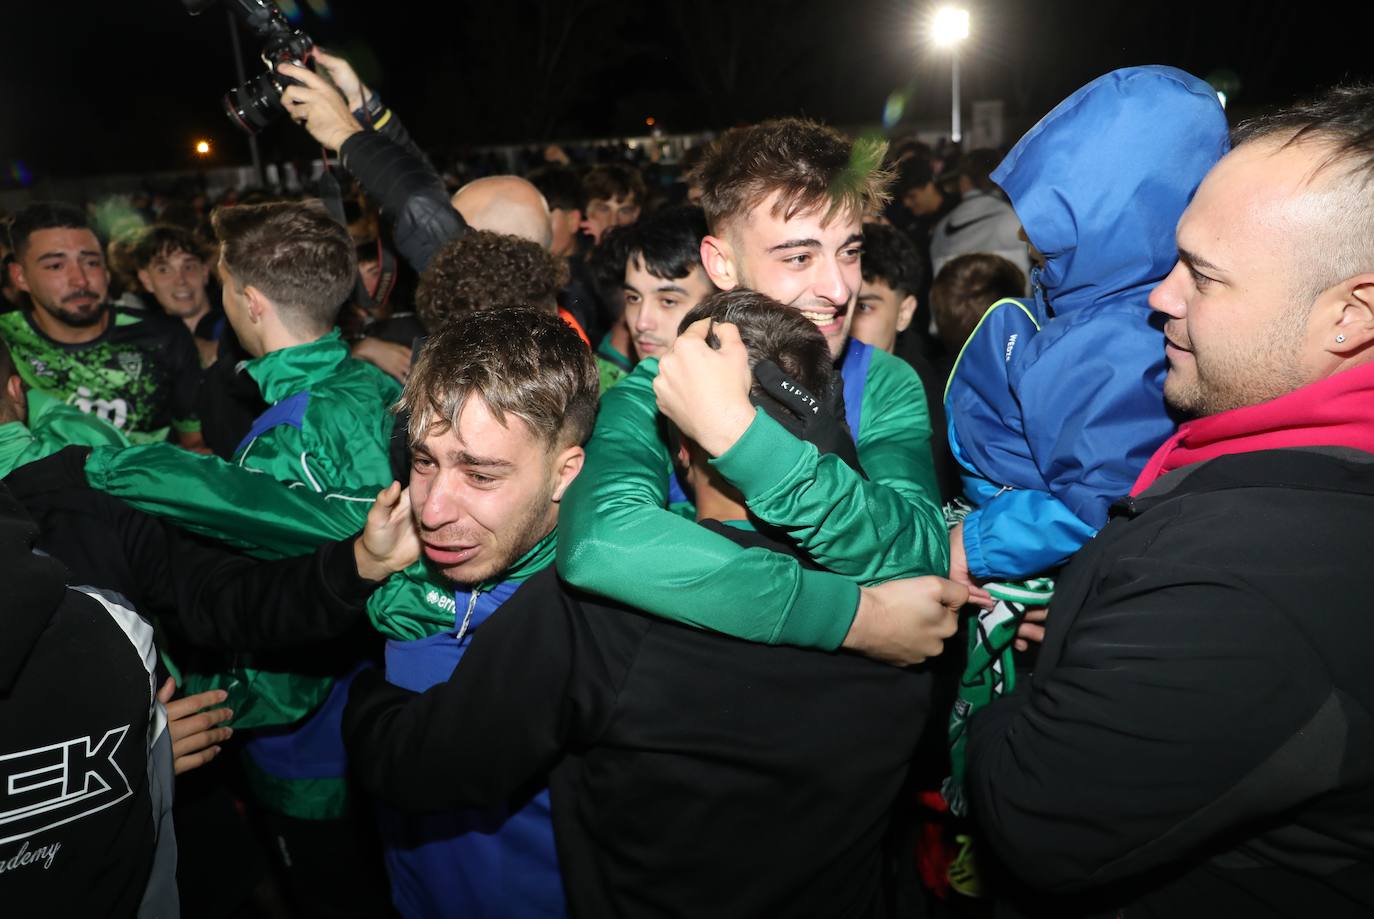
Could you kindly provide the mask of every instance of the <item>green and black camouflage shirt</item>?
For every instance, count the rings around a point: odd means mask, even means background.
[[[135,443],[166,440],[170,429],[188,433],[200,430],[194,407],[201,371],[196,346],[183,324],[160,314],[110,305],[111,318],[103,335],[89,342],[68,344],[52,340],[33,323],[28,312],[16,311],[0,314],[0,335],[11,350],[17,370],[28,385],[111,424]]]

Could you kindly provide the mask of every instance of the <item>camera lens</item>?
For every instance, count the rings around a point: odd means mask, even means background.
[[[224,110],[231,121],[248,134],[256,134],[282,114],[283,110],[280,100],[280,93],[272,73],[264,73],[225,94],[223,101]]]

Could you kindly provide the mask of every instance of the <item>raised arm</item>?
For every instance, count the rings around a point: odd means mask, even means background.
[[[862,417],[856,444],[866,480],[834,455],[821,455],[814,446],[798,439],[761,412],[735,443],[712,463],[745,497],[752,512],[762,520],[786,531],[821,566],[867,585],[904,577],[946,573],[948,569],[948,538],[938,500],[931,449],[929,420],[920,380],[912,369],[886,353],[876,352],[869,370]]]
[[[654,388],[660,410],[714,458],[714,466],[744,495],[751,511],[763,521],[788,531],[818,565],[866,584],[897,578],[944,573],[948,570],[948,541],[939,507],[929,444],[930,429],[923,391],[914,371],[887,355],[874,352],[865,383],[860,429],[856,444],[867,480],[836,457],[825,456],[752,408],[748,398],[752,382],[746,349],[733,324],[714,324],[718,345],[708,344],[706,320],[685,330],[662,360]]]
[[[311,556],[259,562],[206,546],[159,523],[166,537],[164,554],[141,560],[139,574],[146,584],[156,576],[159,561],[166,567],[149,596],[152,610],[193,644],[242,652],[267,651],[336,638],[364,622],[368,597],[387,577],[405,568],[419,556],[419,544],[411,519],[408,494],[396,482],[380,493],[369,512],[364,532],[353,538],[328,542]]]
[[[557,569],[572,584],[665,618],[757,642],[782,643],[831,649],[839,647],[852,623],[860,592],[853,582],[830,573],[805,570],[794,558],[756,548],[746,549],[666,510],[669,453],[662,439],[653,388],[658,361],[648,358],[602,398],[596,429],[588,448],[586,464],[563,500],[560,523]]]
[[[398,251],[417,272],[422,271],[439,246],[466,233],[466,223],[452,206],[440,176],[391,112],[359,80],[345,60],[317,52],[315,61],[328,72],[339,89],[311,70],[289,64],[279,65],[280,72],[301,83],[283,92],[282,103],[313,137],[326,147],[338,151],[343,163],[393,225],[393,235]]]

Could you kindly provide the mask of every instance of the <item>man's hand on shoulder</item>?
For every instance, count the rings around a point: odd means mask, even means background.
[[[346,99],[330,82],[307,68],[289,63],[277,65],[277,72],[296,81],[299,85],[288,86],[281,96],[282,105],[293,120],[302,125],[311,136],[328,149],[338,151],[350,136],[364,130],[354,117]]]
[[[935,575],[887,582],[879,586],[861,588],[859,607],[842,646],[872,658],[901,666],[916,664],[942,653],[945,641],[957,633],[960,609],[968,602],[990,607],[991,598],[983,591]]]
[[[728,451],[750,426],[757,411],[748,399],[752,382],[747,351],[736,326],[703,319],[693,324],[678,337],[671,348],[660,360],[654,390],[659,410],[680,429],[685,436],[699,444],[709,455],[717,457]],[[719,346],[715,349],[707,341],[708,330],[713,332]]]
[[[378,494],[368,514],[364,532],[354,541],[354,553],[359,576],[367,580],[381,581],[413,564],[419,557],[420,545],[412,514],[408,489],[403,490],[398,482],[394,482]]]

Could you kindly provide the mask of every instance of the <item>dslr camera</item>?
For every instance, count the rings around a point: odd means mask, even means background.
[[[226,0],[231,10],[262,44],[261,56],[269,70],[226,92],[222,101],[224,111],[231,121],[248,134],[255,135],[285,113],[280,98],[286,87],[300,82],[276,73],[275,67],[281,63],[290,63],[316,70],[313,60],[308,57],[316,45],[306,33],[292,26],[272,0]],[[181,0],[190,15],[198,15],[215,4],[218,0]]]

